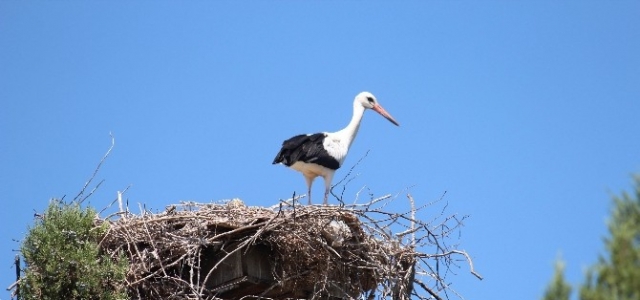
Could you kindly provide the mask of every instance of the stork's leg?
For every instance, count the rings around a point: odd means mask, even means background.
[[[331,188],[326,188],[325,191],[324,196],[323,205],[328,205],[328,197],[330,189]]]
[[[304,176],[305,178],[308,190],[307,196],[308,198],[308,205],[311,205],[311,189],[313,181],[315,177],[316,176],[308,176],[305,174]]]
[[[324,176],[323,176],[325,184],[325,189],[323,205],[328,205],[328,198],[331,188],[332,179],[335,171],[330,171]]]

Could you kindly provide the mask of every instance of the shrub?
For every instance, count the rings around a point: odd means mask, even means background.
[[[107,222],[99,226],[94,225],[95,210],[91,208],[82,208],[79,204],[73,203],[69,204],[58,200],[52,200],[43,216],[36,220],[36,224],[30,228],[24,241],[21,246],[21,251],[26,265],[23,277],[20,282],[19,299],[123,299],[127,298],[124,282],[128,266],[127,260],[123,255],[113,258],[100,253],[99,242],[109,228]]]

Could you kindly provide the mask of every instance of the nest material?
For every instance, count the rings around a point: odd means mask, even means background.
[[[237,199],[225,204],[209,204],[185,203],[168,208],[165,212],[154,214],[129,215],[114,221],[101,243],[102,249],[113,256],[123,253],[131,260],[127,283],[131,297],[137,299],[247,299],[269,298],[274,299],[296,298],[300,299],[357,298],[379,291],[381,298],[409,299],[412,292],[417,261],[422,260],[427,256],[414,251],[415,243],[402,247],[401,238],[391,235],[382,223],[408,219],[402,215],[384,214],[391,217],[381,220],[373,220],[365,214],[372,211],[334,206],[291,206],[286,203],[275,208],[247,207]],[[429,298],[440,299],[428,286],[419,282],[430,294]],[[416,228],[412,233],[424,229]]]
[[[365,234],[356,215],[338,207],[320,206],[306,206],[276,211],[263,208],[238,205],[195,204],[186,206],[182,209],[121,219],[114,223],[102,242],[103,248],[113,253],[120,251],[127,253],[131,262],[131,268],[128,278],[130,290],[142,297],[182,298],[187,295],[203,298],[248,296],[235,291],[251,271],[246,269],[255,266],[243,266],[241,272],[225,264],[225,260],[236,264],[237,257],[251,253],[264,263],[261,269],[262,276],[254,276],[252,284],[258,286],[256,297],[262,294],[272,297],[297,297],[310,298],[315,294],[325,294],[338,297],[342,294],[354,297],[377,286],[380,280],[376,267],[386,263],[386,256],[372,255],[371,251],[382,246]],[[222,272],[237,272],[237,278],[230,278],[227,282],[221,281],[215,270]]]

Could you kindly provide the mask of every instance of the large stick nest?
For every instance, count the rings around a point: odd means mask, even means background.
[[[137,299],[212,299],[302,298],[312,299],[372,297],[377,294],[381,298],[408,299],[413,295],[426,299],[440,299],[439,293],[447,288],[444,279],[453,254],[467,254],[461,251],[447,249],[440,241],[461,224],[454,215],[437,224],[422,223],[414,218],[415,208],[407,213],[389,213],[371,207],[384,197],[365,205],[348,207],[332,206],[302,206],[284,202],[273,208],[247,207],[238,198],[223,204],[184,203],[172,206],[162,213],[127,214],[112,222],[109,231],[101,242],[102,249],[114,257],[124,253],[130,261],[127,283],[130,296]],[[418,253],[415,248],[431,246],[435,254]],[[418,285],[426,294],[414,291],[414,284]],[[392,228],[400,228],[404,232],[392,234]],[[446,230],[433,230],[446,224]],[[451,220],[455,220],[454,226],[447,226]]]

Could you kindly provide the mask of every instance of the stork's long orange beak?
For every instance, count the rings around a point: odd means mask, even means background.
[[[377,112],[388,120],[392,123],[397,126],[399,126],[399,123],[384,109],[381,105],[377,104],[372,108],[372,109]]]

